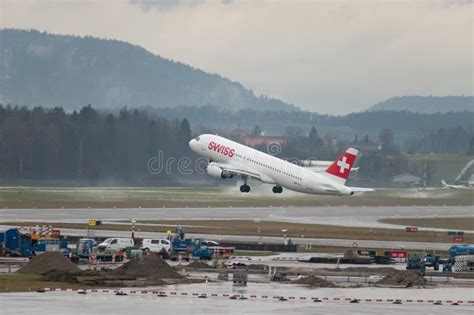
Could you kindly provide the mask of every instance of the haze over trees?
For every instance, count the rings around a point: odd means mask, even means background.
[[[474,154],[473,148],[474,146],[474,134],[467,131],[461,126],[449,128],[440,128],[431,130],[417,137],[407,140],[404,145],[407,152],[413,153],[432,154],[430,153],[441,154]]]
[[[313,126],[316,126],[320,137],[324,138],[327,136],[339,139],[353,139],[357,134],[360,138],[367,134],[373,137],[377,137],[382,129],[391,129],[396,135],[396,141],[399,145],[412,138],[418,137],[422,134],[438,128],[452,128],[460,126],[470,133],[474,132],[474,111],[425,114],[415,113],[404,111],[369,111],[349,114],[344,116],[335,116],[303,111],[288,112],[284,111],[262,111],[251,109],[245,109],[237,111],[229,111],[210,106],[203,107],[183,107],[156,109],[149,107],[143,108],[152,115],[173,119],[187,117],[195,131],[206,130],[213,130],[217,132],[229,130],[240,127],[250,129],[256,125],[268,135],[300,136],[307,135]]]
[[[187,143],[191,137],[189,122],[185,119],[181,120],[151,119],[146,113],[135,110],[122,109],[117,115],[99,113],[89,105],[68,115],[62,108],[45,109],[38,107],[32,109],[0,106],[0,179],[78,180],[95,182],[101,180],[107,180],[118,183],[122,182],[143,184],[149,181],[170,181],[171,174],[162,169],[159,174],[150,173],[147,163],[155,158],[155,170],[169,157],[176,159],[184,156],[189,157],[191,153]],[[170,171],[176,172],[176,165],[170,165]]]
[[[394,97],[371,106],[368,110],[371,111],[409,111],[417,113],[442,113],[462,111],[474,111],[474,96],[402,96],[400,97]]]

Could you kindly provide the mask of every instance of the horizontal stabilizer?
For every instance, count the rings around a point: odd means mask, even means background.
[[[375,189],[370,188],[354,187],[346,187],[354,193],[358,193],[367,192],[375,191]]]

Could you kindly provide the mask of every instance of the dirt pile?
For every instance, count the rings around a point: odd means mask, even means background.
[[[77,278],[77,273],[67,271],[63,271],[53,270],[46,273],[44,273],[42,278],[40,279],[45,281],[62,282],[75,283],[79,283],[79,282]]]
[[[367,277],[373,275],[378,275],[383,276],[391,274],[396,269],[389,267],[378,267],[374,268],[362,267],[349,267],[347,268],[336,269],[326,268],[322,268],[317,271],[322,273],[320,274],[329,275],[337,275],[356,276]]]
[[[195,260],[190,263],[189,263],[187,267],[195,269],[211,268],[211,266],[205,262],[197,260]]]
[[[142,256],[144,257],[137,258],[130,261],[113,271],[113,274],[121,276],[127,276],[141,278],[151,278],[174,279],[179,279],[184,277],[179,274],[171,267],[159,256]]]
[[[251,264],[247,266],[247,269],[253,271],[257,271],[266,272],[268,270],[268,266],[266,265],[255,264]]]
[[[321,278],[317,277],[313,275],[308,275],[310,276],[300,278],[300,279],[294,281],[293,283],[297,284],[301,284],[308,285],[315,287],[326,287],[333,288],[337,286],[333,283]]]
[[[426,279],[421,275],[413,271],[393,270],[384,277],[384,278],[380,280],[375,284],[382,285],[390,285],[407,287],[424,286],[427,284]]]
[[[29,274],[37,274],[39,275],[46,274],[53,271],[60,272],[68,272],[73,273],[78,272],[81,270],[75,265],[66,257],[62,253],[58,252],[46,252],[46,253],[33,257],[28,263],[17,271],[18,273]]]

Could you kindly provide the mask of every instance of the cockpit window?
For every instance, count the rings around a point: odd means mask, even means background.
[[[200,139],[200,137],[199,136],[194,139],[197,141],[201,140]]]

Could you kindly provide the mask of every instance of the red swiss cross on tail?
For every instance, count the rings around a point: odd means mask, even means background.
[[[349,174],[358,154],[358,149],[350,148],[344,152],[341,156],[328,167],[325,172],[328,174],[332,175],[331,177],[339,182],[344,184]]]

